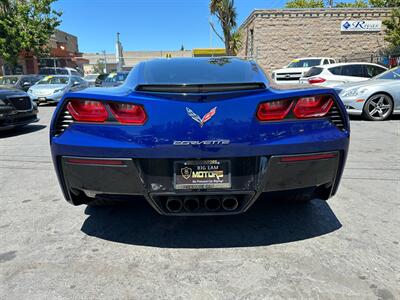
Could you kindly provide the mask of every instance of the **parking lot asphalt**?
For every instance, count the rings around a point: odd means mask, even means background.
[[[112,207],[88,208],[84,206],[74,207],[64,201],[52,165],[48,141],[49,123],[54,107],[40,107],[40,122],[12,132],[0,133],[0,299],[46,299],[83,298],[138,299],[154,298],[199,299],[233,298],[246,299],[258,298],[389,299],[400,299],[400,118],[384,122],[369,122],[356,119],[351,121],[352,131],[350,151],[346,168],[338,194],[327,202],[315,200],[306,205],[274,203],[262,198],[244,215],[224,217],[161,217],[144,201]]]

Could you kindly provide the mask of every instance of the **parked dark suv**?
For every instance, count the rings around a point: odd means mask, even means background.
[[[38,111],[37,105],[34,103],[32,101],[26,92],[16,89],[0,88],[0,131],[3,130],[11,129],[15,127],[22,126],[35,122],[39,120],[37,117]]]
[[[6,76],[0,76],[0,88],[14,88],[26,91],[33,85],[40,80],[43,76],[37,75],[8,75]]]

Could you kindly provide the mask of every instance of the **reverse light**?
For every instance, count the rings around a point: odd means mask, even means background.
[[[308,79],[308,83],[311,84],[320,84],[326,81],[327,80],[321,77],[316,77]]]
[[[76,121],[89,122],[102,122],[106,121],[108,117],[108,113],[103,103],[99,101],[75,99],[74,99],[68,102],[67,109],[72,116]]]
[[[120,123],[141,125],[145,123],[147,119],[147,116],[143,106],[138,105],[134,104],[120,103],[110,103],[109,105],[112,112],[114,116]]]
[[[326,115],[329,111],[333,104],[333,99],[329,96],[315,96],[311,97],[306,97],[298,99],[298,100],[293,110],[294,115],[298,118],[303,118],[322,117]]]
[[[278,100],[276,101],[265,102],[260,104],[259,105],[257,111],[257,117],[259,121],[265,121],[280,120],[285,118],[291,109],[293,102],[292,100]]]

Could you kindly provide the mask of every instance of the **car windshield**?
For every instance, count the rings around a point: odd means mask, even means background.
[[[400,80],[400,67],[397,67],[397,68],[390,70],[387,71],[380,74],[373,78],[376,79],[395,79]]]
[[[125,81],[126,77],[127,77],[128,73],[112,73],[108,75],[108,77],[103,81],[108,82],[120,82]]]
[[[97,78],[99,76],[96,74],[89,74],[91,75],[87,75],[83,78],[86,80],[93,80]]]
[[[286,67],[291,68],[303,68],[317,66],[321,64],[321,59],[295,59]]]
[[[0,85],[13,85],[17,83],[19,78],[17,77],[0,77]]]
[[[37,83],[38,84],[68,84],[69,80],[69,77],[65,76],[47,76]]]

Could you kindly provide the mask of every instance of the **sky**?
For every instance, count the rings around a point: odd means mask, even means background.
[[[59,28],[78,37],[79,48],[80,52],[100,52],[105,49],[107,53],[115,52],[116,31],[121,33],[120,38],[125,51],[142,50],[179,50],[183,44],[185,49],[202,48],[210,47],[210,43],[214,47],[223,47],[222,43],[214,33],[210,42],[210,32],[208,23],[209,13],[209,0],[58,0],[52,7],[63,12]],[[238,16],[238,26],[246,19],[255,8],[280,8],[284,6],[286,0],[235,0]]]

